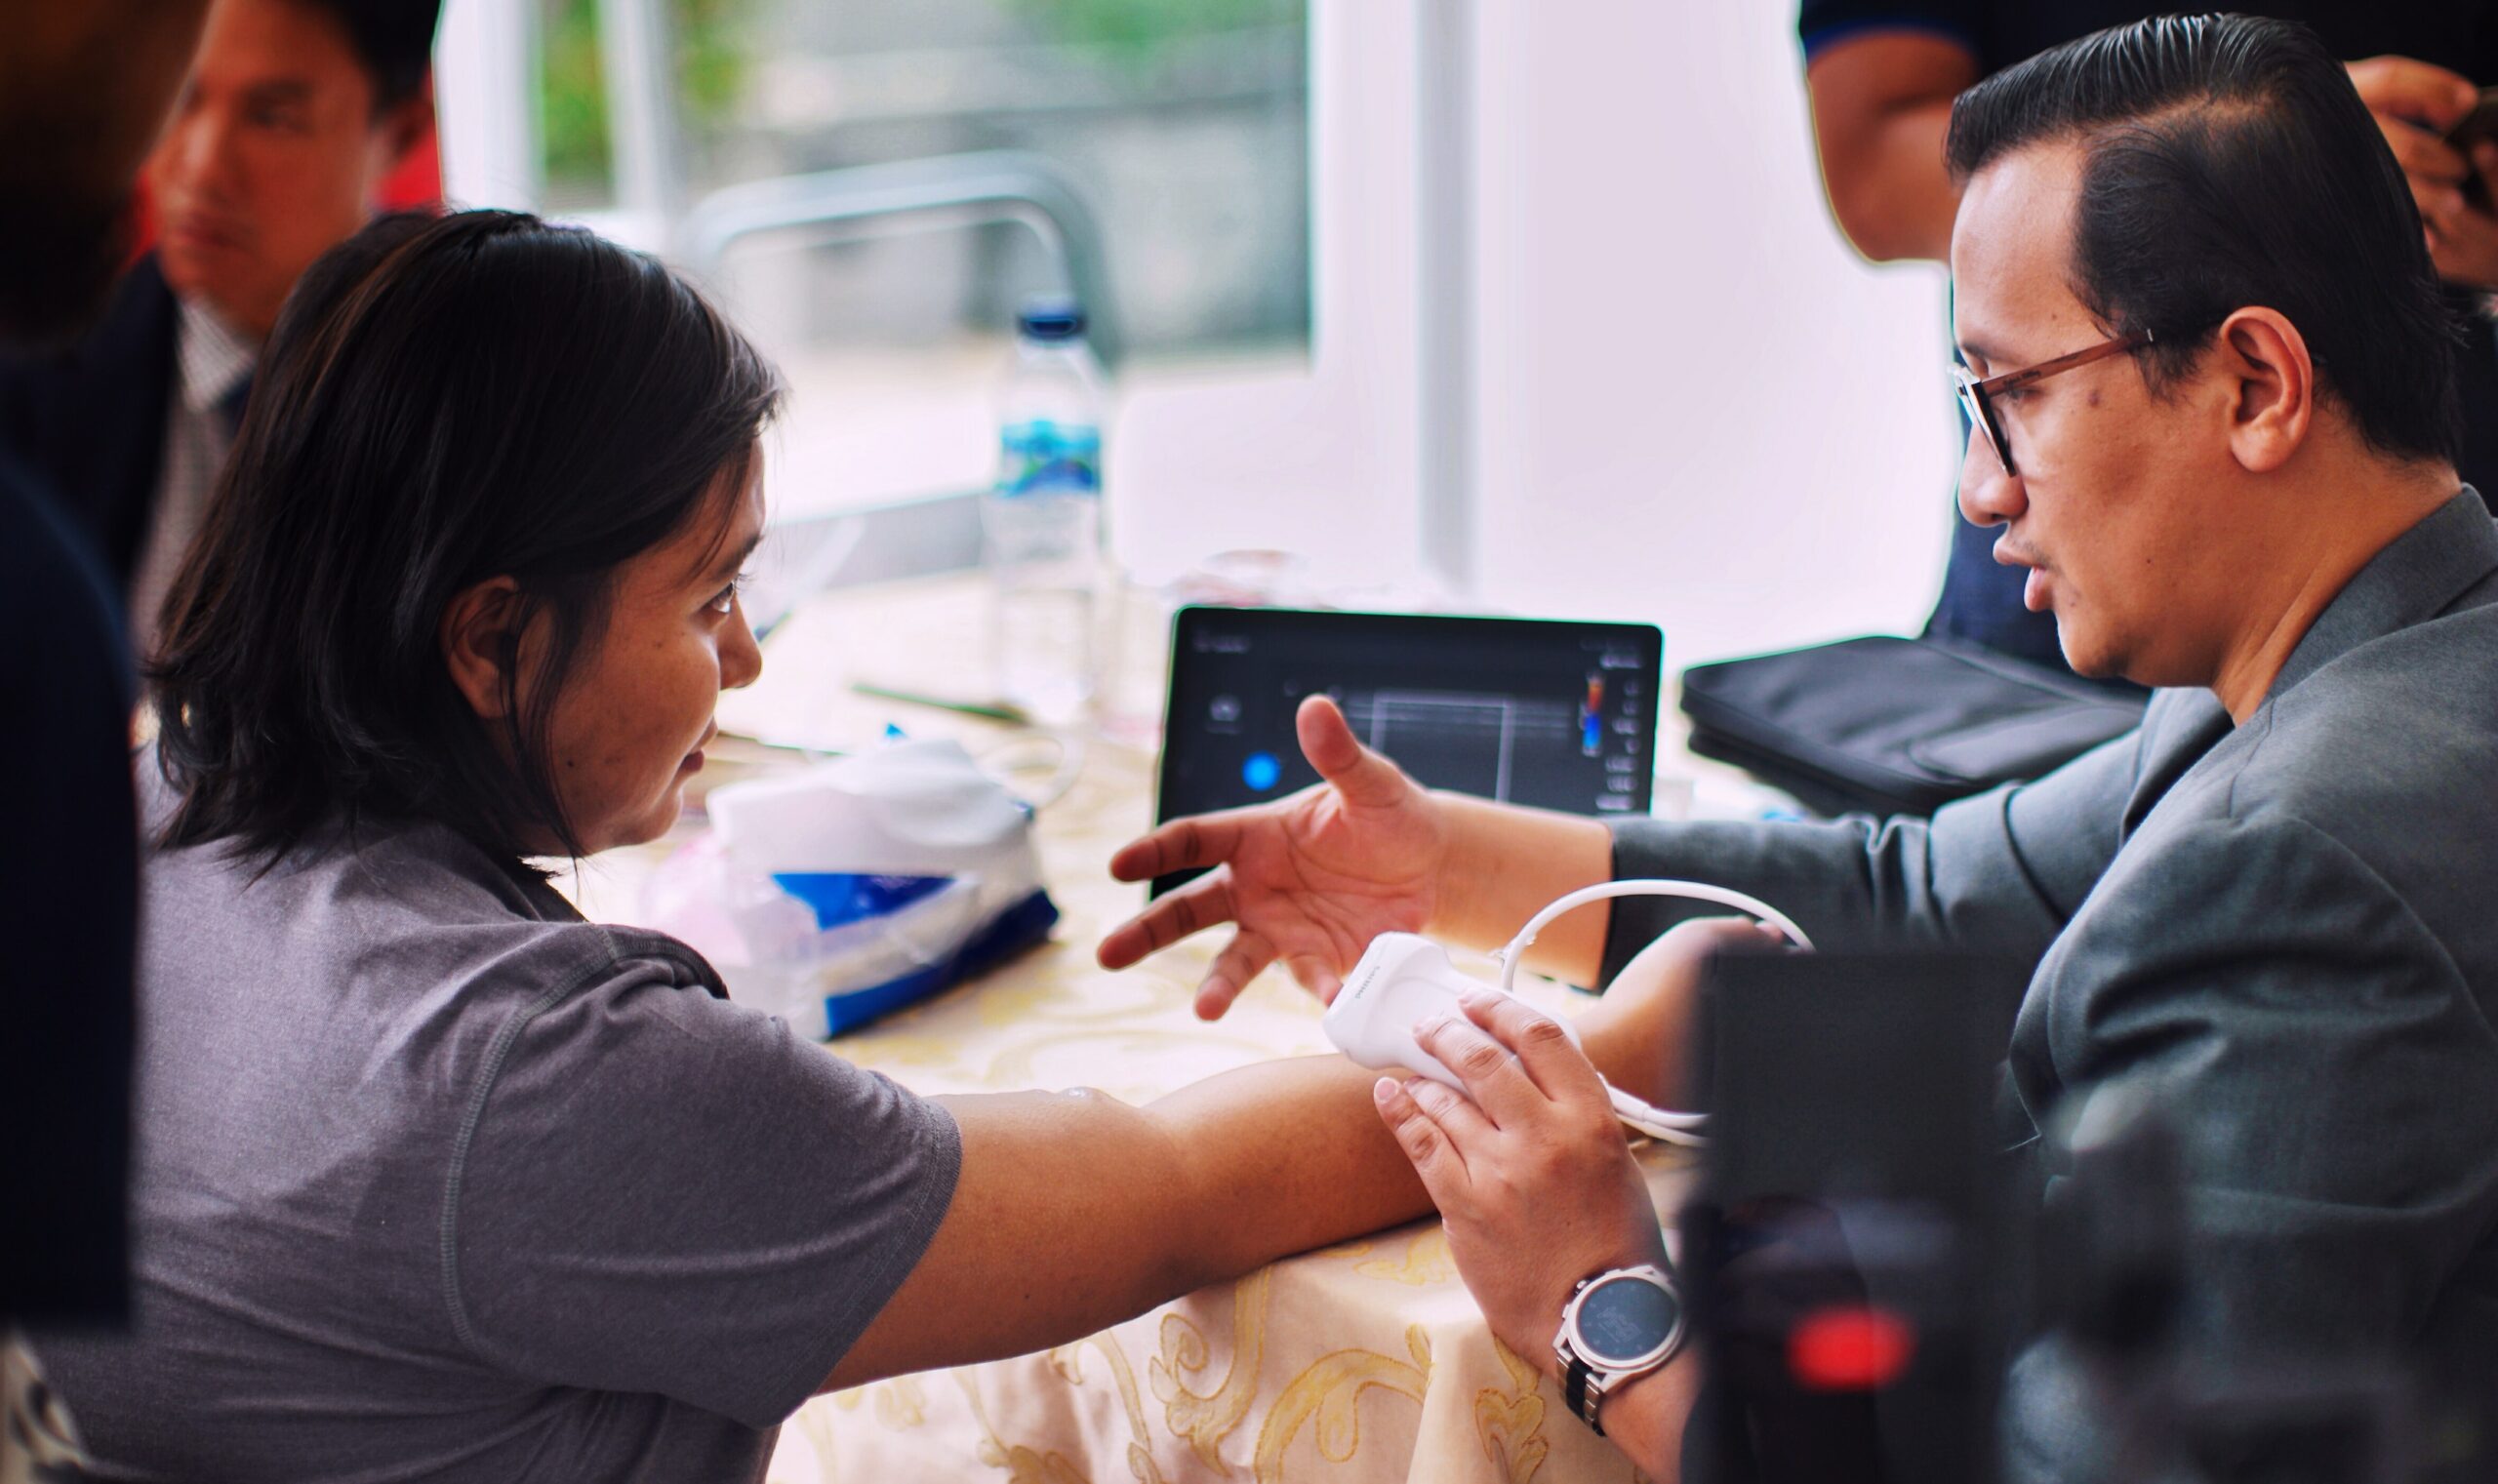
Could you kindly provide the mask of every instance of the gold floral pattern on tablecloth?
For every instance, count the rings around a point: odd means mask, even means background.
[[[1496,1339],[1490,1343],[1511,1383],[1509,1389],[1488,1386],[1475,1393],[1474,1417],[1486,1457],[1499,1467],[1505,1484],[1532,1484],[1551,1448],[1541,1433],[1548,1414],[1541,1392],[1539,1373]]]
[[[1363,1277],[1417,1287],[1450,1282],[1459,1276],[1444,1230],[1435,1225],[1415,1236],[1406,1246],[1401,1259],[1377,1259],[1356,1264],[1352,1271]]]
[[[1360,1403],[1365,1392],[1378,1388],[1424,1403],[1431,1365],[1430,1340],[1422,1325],[1411,1325],[1405,1331],[1410,1365],[1387,1355],[1360,1349],[1343,1349],[1324,1355],[1284,1387],[1259,1437],[1255,1462],[1256,1484],[1282,1484],[1286,1452],[1309,1423],[1317,1454],[1332,1463],[1341,1464],[1353,1459],[1360,1446]]]
[[[1250,1275],[1235,1285],[1229,1362],[1222,1380],[1210,1393],[1191,1390],[1184,1377],[1207,1371],[1212,1354],[1202,1329],[1178,1312],[1163,1314],[1160,1327],[1161,1352],[1150,1368],[1153,1389],[1165,1407],[1166,1424],[1175,1435],[1187,1440],[1200,1464],[1214,1473],[1228,1475],[1231,1470],[1219,1455],[1220,1446],[1245,1420],[1256,1397],[1262,1357],[1267,1301],[1273,1274],[1271,1267]]]

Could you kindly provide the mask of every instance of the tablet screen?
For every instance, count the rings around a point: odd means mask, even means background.
[[[1590,815],[1644,814],[1650,806],[1662,651],[1661,633],[1653,624],[1190,607],[1177,614],[1156,818],[1166,820],[1282,797],[1317,780],[1295,742],[1294,713],[1305,697],[1328,693],[1343,707],[1355,734],[1425,784],[1524,805]],[[1157,894],[1186,877],[1157,880]]]

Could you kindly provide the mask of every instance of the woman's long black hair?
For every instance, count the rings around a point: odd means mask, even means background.
[[[330,820],[436,820],[504,857],[582,848],[557,796],[547,757],[548,717],[585,645],[599,636],[616,569],[704,518],[727,519],[716,489],[742,486],[782,388],[774,369],[698,293],[661,263],[583,231],[506,211],[382,219],[317,262],[292,297],[261,365],[245,422],[162,619],[163,644],[149,668],[159,719],[159,765],[180,798],[159,838],[169,848],[224,840],[271,861]],[[528,688],[506,663],[504,716],[490,728],[453,684],[439,635],[447,604],[465,587],[507,575],[549,637]]]

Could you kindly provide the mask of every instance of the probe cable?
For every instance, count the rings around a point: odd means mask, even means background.
[[[1810,950],[1813,945],[1803,931],[1787,914],[1748,894],[1704,883],[1666,879],[1634,879],[1603,883],[1567,894],[1539,910],[1495,957],[1502,965],[1499,992],[1511,996],[1522,956],[1549,923],[1574,909],[1598,901],[1634,896],[1672,898],[1732,907],[1776,928],[1799,948]],[[1653,1139],[1689,1147],[1705,1146],[1706,1113],[1659,1108],[1606,1083],[1607,1096],[1618,1117],[1627,1126]]]

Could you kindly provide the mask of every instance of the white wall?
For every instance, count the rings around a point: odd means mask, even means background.
[[[1269,367],[1131,368],[1106,458],[1115,540],[1122,560],[1147,582],[1165,582],[1213,552],[1273,546],[1306,554],[1315,582],[1329,587],[1397,586],[1419,571],[1420,306],[1414,289],[1421,267],[1416,29],[1419,8],[1442,0],[1310,0],[1313,339],[1307,366]]]
[[[1656,621],[1666,629],[1669,666],[1865,631],[1915,631],[1937,589],[1948,538],[1956,438],[1947,381],[1948,339],[1942,271],[1926,265],[1874,269],[1856,258],[1828,217],[1819,189],[1790,3],[1657,4],[1652,0],[1477,0],[1476,199],[1479,597],[1515,612]]]

